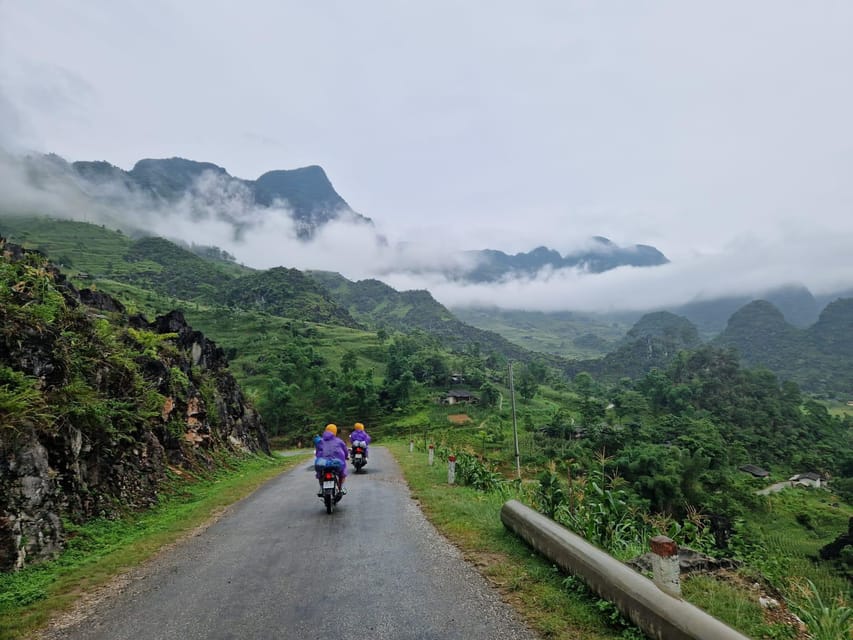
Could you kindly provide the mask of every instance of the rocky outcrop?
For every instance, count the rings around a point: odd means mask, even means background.
[[[736,567],[736,562],[730,559],[718,559],[685,547],[678,547],[679,573],[686,574],[696,572],[712,572]],[[652,573],[654,553],[649,552],[627,561],[627,565],[642,573]]]
[[[14,451],[0,448],[0,489],[4,498],[0,499],[3,509],[0,513],[0,569],[20,569],[31,559],[52,555],[61,550],[63,535],[62,525],[59,517],[60,507],[60,495],[49,462],[49,451],[32,434],[20,440]]]
[[[78,291],[39,256],[0,241],[0,549],[0,570],[13,570],[57,553],[64,545],[63,517],[79,523],[97,516],[107,517],[154,505],[171,467],[212,468],[220,457],[216,451],[270,452],[259,415],[246,400],[231,374],[223,351],[201,333],[192,329],[178,311],[157,318],[150,323],[140,316],[127,317],[123,304],[105,294],[93,290]]]

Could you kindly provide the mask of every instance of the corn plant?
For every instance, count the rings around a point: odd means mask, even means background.
[[[789,607],[800,617],[808,630],[811,640],[841,640],[853,638],[853,610],[842,596],[838,595],[834,600],[826,601],[811,580],[806,579],[795,583],[792,593],[788,600]]]

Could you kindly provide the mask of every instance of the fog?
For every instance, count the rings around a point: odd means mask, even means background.
[[[806,224],[768,227],[762,231],[740,237],[715,252],[685,254],[668,264],[654,267],[622,267],[602,273],[590,273],[580,269],[545,269],[534,277],[512,278],[493,284],[468,284],[442,276],[439,271],[468,269],[476,266],[462,250],[503,247],[474,245],[468,234],[456,235],[452,227],[418,238],[390,238],[383,234],[382,220],[373,226],[344,216],[320,227],[309,241],[301,240],[286,201],[267,208],[255,205],[248,189],[238,181],[209,172],[203,173],[188,194],[173,203],[158,202],[118,181],[96,183],[82,182],[56,160],[30,158],[29,163],[5,151],[0,154],[0,209],[6,213],[38,214],[102,224],[132,234],[149,233],[189,244],[217,246],[229,252],[242,264],[259,269],[283,266],[301,269],[337,271],[351,280],[377,278],[399,290],[428,289],[439,302],[452,307],[481,306],[548,311],[568,310],[592,312],[641,311],[734,295],[757,295],[783,285],[804,285],[817,295],[853,287],[853,267],[848,234],[827,234]],[[552,247],[565,254],[591,248],[590,237],[570,238],[555,231]],[[49,166],[33,179],[32,167]]]

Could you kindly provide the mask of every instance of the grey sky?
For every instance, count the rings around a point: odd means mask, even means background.
[[[589,2],[399,1],[248,2],[153,0],[143,2],[0,0],[0,143],[8,148],[53,151],[69,159],[103,159],[128,169],[139,158],[179,156],[218,163],[237,176],[251,179],[270,169],[322,164],[341,195],[393,239],[520,252],[542,244],[564,251],[592,235],[604,235],[621,244],[652,243],[676,262],[672,267],[641,275],[630,269],[601,279],[561,273],[548,284],[479,291],[428,283],[438,298],[446,302],[506,296],[529,306],[559,306],[557,299],[614,306],[647,284],[658,297],[697,295],[755,281],[763,287],[795,280],[820,290],[853,283],[853,261],[844,259],[853,240],[853,37],[853,3],[842,1]],[[426,284],[401,277],[387,279],[394,286]],[[286,262],[267,246],[266,263]]]

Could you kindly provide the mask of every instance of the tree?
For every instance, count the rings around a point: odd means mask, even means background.
[[[596,388],[596,383],[590,374],[586,372],[580,372],[573,378],[573,385],[577,393],[583,397],[587,398],[595,394]]]
[[[516,386],[522,399],[529,401],[534,398],[538,390],[538,385],[535,378],[531,372],[527,367],[522,367]]]
[[[637,418],[645,414],[648,410],[648,404],[644,396],[638,392],[631,390],[626,390],[617,394],[613,399],[614,411],[621,425],[626,417]]]
[[[398,379],[393,381],[386,379],[385,385],[381,394],[386,405],[390,409],[404,405],[409,400],[412,390],[416,383],[413,374],[409,371],[405,371]]]
[[[493,407],[497,405],[500,400],[501,394],[497,387],[493,384],[489,382],[485,382],[479,389],[482,405],[488,407]]]
[[[356,370],[357,366],[357,358],[356,354],[352,351],[347,351],[342,355],[340,366],[341,370],[345,375]]]

